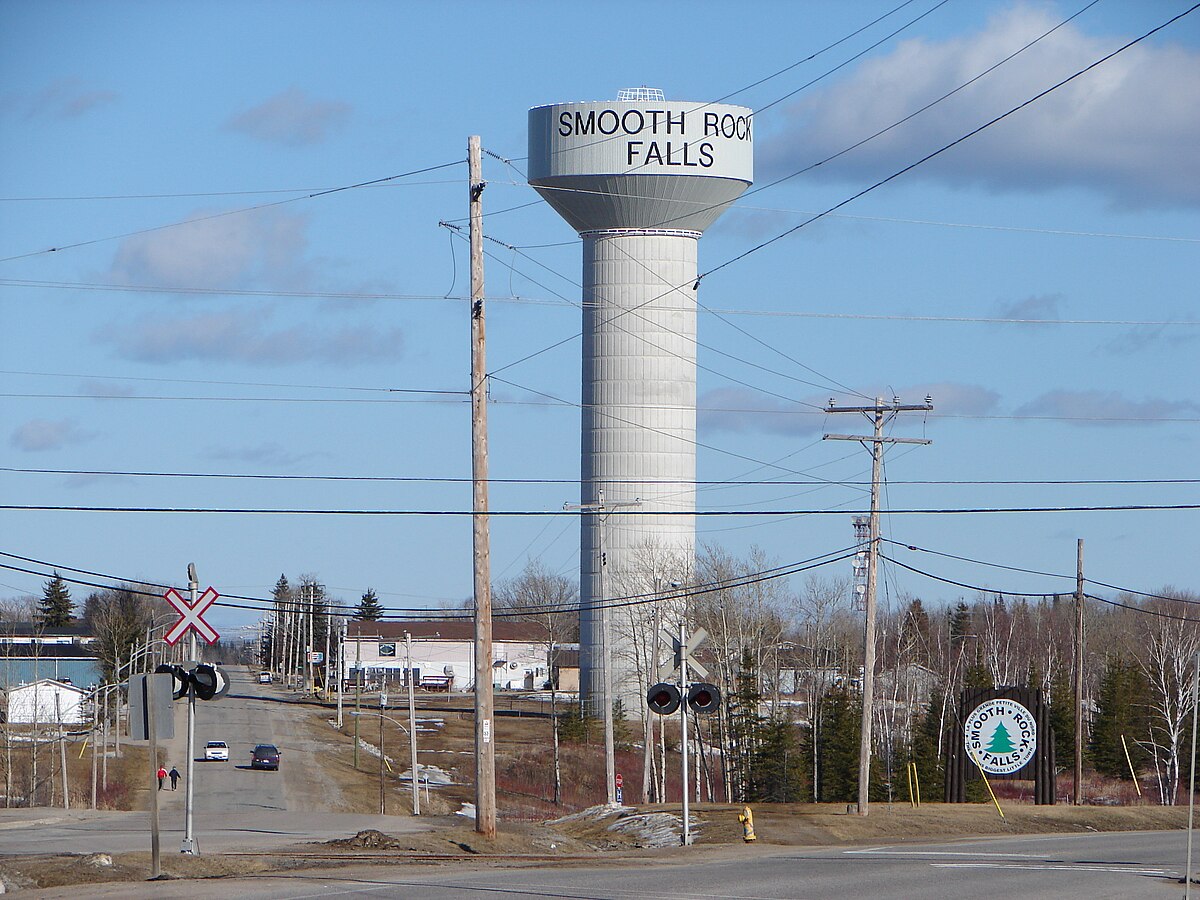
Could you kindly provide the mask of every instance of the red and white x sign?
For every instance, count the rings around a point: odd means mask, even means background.
[[[193,606],[173,589],[169,589],[163,596],[180,614],[180,619],[164,636],[165,641],[173,646],[190,630],[195,630],[209,645],[219,641],[219,633],[203,619],[203,613],[220,597],[212,587],[208,587]]]

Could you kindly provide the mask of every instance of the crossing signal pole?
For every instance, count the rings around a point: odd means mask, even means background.
[[[831,398],[826,413],[861,413],[873,422],[873,434],[869,436],[841,434],[825,434],[822,439],[859,441],[872,453],[872,468],[864,625],[862,695],[862,711],[860,744],[857,811],[860,816],[869,815],[868,803],[876,642],[878,548],[880,535],[879,522],[879,501],[884,445],[899,443],[929,445],[931,440],[883,436],[883,429],[902,411],[933,411],[932,398],[927,396],[923,405],[904,405],[895,397],[890,404],[877,397],[873,406],[837,407]]]

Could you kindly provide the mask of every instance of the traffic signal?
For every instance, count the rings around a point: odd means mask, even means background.
[[[715,712],[719,708],[721,699],[719,688],[711,683],[697,683],[690,686],[688,693],[688,705],[695,713],[704,714]]]
[[[668,715],[678,710],[681,700],[681,696],[677,687],[673,684],[664,682],[655,685],[649,689],[647,696],[647,703],[650,711],[661,715]]]
[[[220,681],[215,668],[211,665],[201,663],[197,665],[190,674],[191,681],[195,687],[196,695],[199,699],[207,701],[213,699],[220,685]]]
[[[189,686],[191,682],[189,673],[180,665],[160,664],[155,668],[155,673],[166,673],[172,675],[173,679],[173,688],[172,697],[176,700],[183,698],[187,693]]]

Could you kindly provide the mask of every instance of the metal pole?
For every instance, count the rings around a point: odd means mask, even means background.
[[[495,762],[491,730],[493,721],[492,660],[492,620],[490,585],[490,549],[488,503],[488,463],[486,399],[486,343],[483,265],[482,193],[485,187],[481,167],[480,136],[470,136],[468,145],[471,297],[471,375],[474,593],[475,607],[475,740],[476,762],[476,832],[493,839],[496,832]]]
[[[359,724],[361,709],[362,676],[361,659],[361,632],[356,637],[356,679],[355,702],[354,733],[354,766],[357,771],[359,765]]]
[[[93,700],[93,718],[91,738],[92,748],[91,787],[90,808],[94,810],[97,808],[97,788],[98,760],[97,739],[99,732],[95,703]]]
[[[689,775],[687,711],[688,677],[688,661],[686,652],[681,652],[680,679],[680,692],[681,696],[680,707],[681,736],[680,740],[681,758],[682,832],[681,842],[685,846],[691,845],[689,806]],[[680,648],[687,648],[686,621],[681,620],[679,627]]]
[[[385,757],[384,744],[384,716],[383,712],[384,708],[384,695],[381,691],[379,705],[380,712],[379,717],[379,751],[380,755],[379,768],[379,781],[380,815],[386,815],[386,798],[384,778]]]
[[[158,791],[159,787],[157,772],[159,765],[157,754],[158,746],[153,675],[145,675],[142,680],[142,688],[145,692],[145,708],[147,712],[147,727],[150,755],[151,819],[152,878],[157,878],[161,875],[160,856],[160,836]]]
[[[194,685],[189,684],[188,691],[187,742],[185,800],[185,832],[181,844],[180,853],[194,855],[197,851],[193,827],[194,771],[195,743],[196,697]],[[197,602],[198,583],[196,576],[194,564],[189,564],[188,570],[189,580],[189,605],[194,608]],[[197,660],[197,641],[195,629],[189,629],[189,657],[193,662]]]
[[[1197,724],[1197,703],[1200,696],[1200,652],[1198,652],[1194,661],[1192,696],[1192,746],[1190,767],[1187,857],[1185,872],[1185,889],[1184,896],[1185,900],[1190,900],[1190,887],[1192,875],[1193,824],[1194,818]]]
[[[56,717],[58,726],[63,795],[63,810],[70,810],[68,774],[65,741],[65,733],[63,727],[60,696],[56,691],[55,696]]]
[[[411,654],[411,633],[405,633],[408,692],[410,744],[413,802],[413,815],[420,815],[420,795],[417,747],[414,684]]]
[[[306,686],[306,695],[315,695],[315,673],[313,660],[314,644],[314,627],[315,585],[307,585],[308,606],[307,615],[307,644],[306,661],[307,665]]]
[[[606,781],[606,800],[609,807],[616,806],[615,768],[614,705],[612,668],[611,619],[607,601],[606,564],[604,546],[604,534],[607,524],[604,509],[603,490],[599,494],[599,508],[600,524],[597,530],[599,551],[598,570],[601,604],[602,658],[603,670],[603,719]]]
[[[344,665],[346,626],[344,621],[340,624],[337,648],[337,665],[336,669],[337,687],[337,710],[336,721],[338,730],[343,727],[343,702],[344,676]]]
[[[323,660],[322,699],[323,704],[328,702],[330,694],[329,689],[329,675],[332,668],[330,660],[331,640],[331,635],[333,624],[330,612],[327,605],[325,616],[325,650]]]

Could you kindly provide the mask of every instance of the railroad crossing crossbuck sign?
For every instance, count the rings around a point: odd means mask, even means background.
[[[220,596],[211,586],[206,589],[193,606],[172,588],[164,594],[165,599],[180,613],[180,619],[164,636],[165,641],[173,647],[189,630],[193,630],[211,645],[219,640],[219,633],[203,619],[203,614]]]

